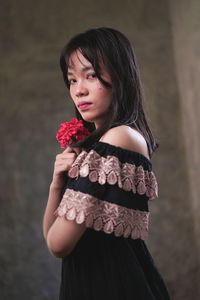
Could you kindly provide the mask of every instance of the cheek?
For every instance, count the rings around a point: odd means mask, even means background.
[[[112,93],[110,89],[106,89],[105,91],[105,89],[101,91],[102,93],[102,95],[106,101],[107,102],[109,102],[110,104],[111,99],[111,95]]]
[[[107,99],[110,98],[111,100],[111,93],[112,93],[111,89],[106,88],[103,86],[101,85],[103,84],[99,84],[96,88],[97,92],[98,90],[99,95],[100,95],[105,98]]]
[[[71,86],[69,92],[72,99],[74,102],[75,97],[74,96],[74,92],[72,87]]]

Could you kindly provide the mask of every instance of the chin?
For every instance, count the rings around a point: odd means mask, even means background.
[[[91,118],[84,116],[81,114],[81,115],[84,120],[85,121],[90,123],[94,123],[96,121],[92,118]]]

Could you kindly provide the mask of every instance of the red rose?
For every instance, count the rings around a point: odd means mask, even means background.
[[[70,122],[61,123],[60,128],[56,135],[57,140],[61,143],[61,148],[66,148],[66,146],[76,142],[80,141],[88,136],[90,133],[87,128],[84,127],[83,122],[81,119],[80,121],[75,118],[72,118]]]

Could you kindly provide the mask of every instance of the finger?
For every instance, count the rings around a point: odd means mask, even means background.
[[[73,149],[69,146],[61,153],[69,153],[73,152]]]
[[[79,155],[82,150],[82,149],[78,147],[74,147],[73,149],[76,154]]]
[[[70,153],[67,153],[63,154],[62,153],[58,160],[62,160],[60,161],[64,160],[68,160],[71,159],[75,160],[77,156],[78,155],[74,152]]]
[[[71,166],[73,162],[73,160],[63,163],[62,161],[62,163],[60,162],[55,163],[55,167],[54,170],[55,174],[57,174],[61,173],[65,171],[68,171]]]
[[[73,148],[69,146],[70,147],[66,147],[68,148],[64,150],[63,153],[76,153],[78,156],[82,150],[82,149],[77,147],[73,147]]]

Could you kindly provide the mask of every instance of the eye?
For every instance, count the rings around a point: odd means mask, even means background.
[[[75,83],[77,81],[75,79],[71,78],[69,79],[68,77],[68,81],[70,85]]]
[[[91,78],[90,79],[96,78],[96,74],[94,73],[90,73],[92,74],[88,74],[87,78]]]

